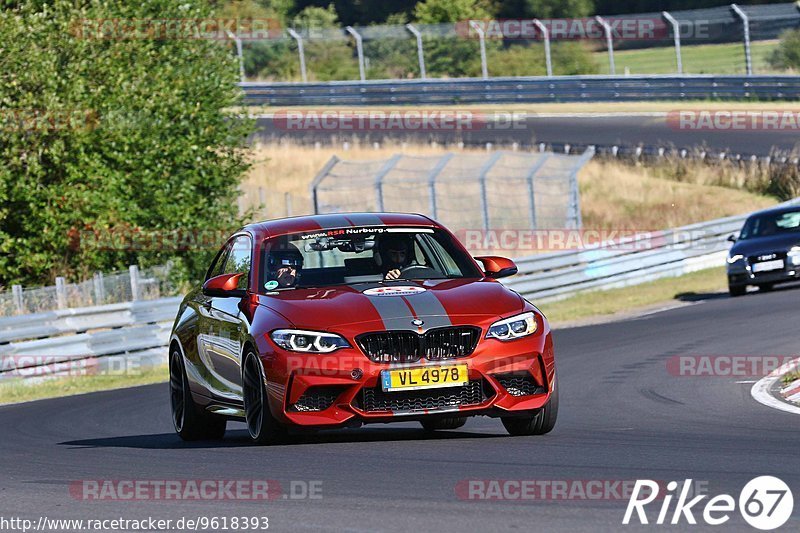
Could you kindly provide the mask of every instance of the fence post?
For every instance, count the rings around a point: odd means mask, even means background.
[[[308,82],[304,51],[303,40],[301,36],[293,29],[290,28],[286,30],[292,38],[296,41],[298,48],[299,59],[300,63],[301,77],[303,82],[306,83]]]
[[[677,73],[682,75],[683,70],[681,46],[680,23],[668,12],[663,10],[662,15],[672,26],[673,30],[677,65]]]
[[[438,216],[438,204],[436,196],[436,190],[435,186],[437,177],[441,173],[448,163],[455,155],[452,153],[447,153],[440,159],[432,170],[428,177],[428,183],[430,199],[429,204],[432,218],[436,219]]]
[[[56,293],[57,309],[64,309],[67,307],[67,303],[65,281],[65,277],[56,277],[55,281],[56,283]]]
[[[469,23],[471,27],[475,30],[478,35],[479,39],[481,62],[482,75],[483,79],[488,79],[488,70],[486,54],[485,39],[485,34],[483,30],[476,22],[471,20]]]
[[[526,177],[527,190],[529,199],[530,201],[529,212],[531,227],[533,229],[537,228],[536,213],[534,180],[539,171],[547,162],[551,155],[550,153],[545,152],[535,164],[534,164]]]
[[[420,71],[420,75],[423,80],[427,78],[426,71],[424,56],[424,51],[422,38],[421,34],[416,27],[411,24],[406,24],[406,28],[414,35],[416,39],[418,59]]]
[[[12,285],[12,294],[13,300],[16,310],[18,314],[24,314],[25,310],[24,309],[22,285]]]
[[[244,64],[243,52],[241,39],[230,31],[231,30],[226,30],[227,35],[229,38],[234,40],[236,46],[239,62],[240,78],[241,82],[245,82],[246,80]]]
[[[365,65],[363,49],[363,43],[361,35],[351,26],[347,26],[345,29],[349,33],[355,38],[356,42],[357,51],[359,66],[360,78],[362,82],[366,80],[365,71]]]
[[[580,208],[579,194],[578,174],[583,167],[594,157],[596,150],[596,146],[589,146],[576,163],[574,168],[570,174],[570,186],[571,190],[569,211],[574,225],[574,229],[581,229],[582,225],[582,216]]]
[[[320,209],[318,195],[318,188],[322,181],[326,178],[328,174],[339,161],[340,161],[338,157],[334,155],[326,164],[315,177],[310,186],[313,205],[314,214],[320,214]]]
[[[502,152],[498,151],[491,156],[481,169],[479,175],[479,180],[481,196],[481,205],[484,230],[488,232],[490,228],[490,220],[486,184],[486,179],[488,174],[491,169],[502,156]]]
[[[285,194],[285,204],[286,216],[288,217],[293,216],[292,196],[291,193],[287,192]]]
[[[383,186],[383,180],[385,177],[397,163],[403,155],[397,154],[390,158],[378,173],[375,178],[375,183],[377,207],[378,212],[384,212],[384,201],[382,188]]]
[[[96,272],[93,276],[93,283],[95,295],[95,300],[97,305],[101,305],[105,300],[105,292],[104,281],[102,272]]]
[[[610,25],[605,19],[599,16],[595,16],[595,20],[603,26],[606,38],[607,46],[609,54],[610,74],[612,75],[616,75],[616,70],[614,54],[613,37],[613,31]]]
[[[750,29],[749,18],[745,12],[736,4],[732,4],[731,7],[738,17],[742,20],[744,33],[745,58],[747,75],[749,76],[753,75]]]
[[[533,22],[542,33],[543,37],[546,60],[547,77],[552,77],[553,75],[552,61],[551,50],[550,35],[549,31],[545,25],[538,19],[534,19]]]
[[[139,270],[137,265],[130,265],[129,270],[130,275],[131,293],[131,300],[136,302],[139,298]]]

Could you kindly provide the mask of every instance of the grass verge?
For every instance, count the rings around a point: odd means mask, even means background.
[[[724,267],[703,270],[677,277],[666,278],[634,286],[580,294],[567,299],[550,303],[543,303],[539,306],[554,326],[571,323],[592,318],[626,314],[642,308],[686,301],[698,300],[727,291],[726,279]]]
[[[26,383],[21,379],[0,383],[0,405],[49,398],[68,396],[79,394],[164,382],[168,381],[168,372],[166,364],[158,367],[145,369],[135,374],[96,375],[76,376],[46,380],[35,383]]]

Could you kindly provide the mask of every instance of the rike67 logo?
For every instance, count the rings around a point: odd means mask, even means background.
[[[637,522],[644,525],[650,524],[645,507],[657,500],[661,503],[655,524],[698,524],[698,515],[705,524],[716,526],[727,523],[737,508],[745,521],[752,527],[766,531],[777,529],[788,521],[793,511],[793,495],[788,485],[778,478],[771,476],[762,476],[749,481],[740,492],[737,502],[732,495],[723,494],[712,497],[704,502],[708,495],[699,495],[689,499],[693,480],[686,479],[681,488],[675,480],[667,484],[665,494],[660,494],[660,486],[657,482],[649,480],[637,480],[628,504],[622,523],[626,525]],[[673,509],[672,505],[674,499],[676,503]]]

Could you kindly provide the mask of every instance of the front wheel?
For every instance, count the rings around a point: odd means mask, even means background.
[[[188,383],[181,353],[178,349],[174,348],[170,356],[169,368],[170,378],[170,396],[173,425],[177,434],[185,441],[220,439],[225,435],[227,420],[224,418],[205,412],[194,403]]]
[[[522,436],[543,435],[552,431],[556,423],[558,411],[558,399],[559,387],[555,380],[553,391],[550,398],[546,404],[533,415],[524,417],[505,417],[501,419],[504,426],[508,433],[513,436]]]
[[[271,414],[267,399],[265,376],[261,362],[256,354],[251,351],[245,357],[243,368],[243,395],[246,423],[252,440],[257,444],[273,444],[278,442],[287,435],[285,430]]]

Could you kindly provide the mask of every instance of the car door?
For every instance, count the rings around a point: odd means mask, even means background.
[[[242,341],[247,331],[246,319],[240,309],[241,297],[206,296],[199,310],[201,317],[198,329],[198,350],[205,366],[211,374],[209,384],[216,395],[234,400],[241,397],[242,388],[240,364]],[[245,274],[240,278],[238,288],[246,290],[249,286],[250,271],[252,262],[252,242],[250,236],[242,234],[234,237],[229,241],[222,266],[214,272],[209,273],[211,277],[222,274],[238,273]]]

